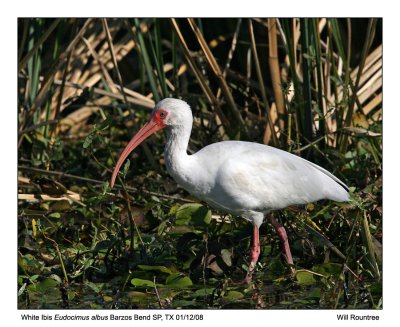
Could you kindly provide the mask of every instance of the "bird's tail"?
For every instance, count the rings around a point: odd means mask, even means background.
[[[323,168],[311,162],[310,163],[313,167],[321,172],[331,179],[332,183],[334,181],[337,187],[328,187],[326,191],[326,197],[332,200],[340,202],[346,202],[350,201],[349,193],[349,189],[347,185],[338,178]]]

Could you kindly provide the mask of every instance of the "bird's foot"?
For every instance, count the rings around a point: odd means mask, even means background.
[[[289,270],[290,268],[290,278],[291,280],[295,280],[296,275],[297,273],[297,271],[293,265],[290,265]]]
[[[252,272],[247,272],[244,280],[244,284],[248,284],[247,285],[251,283],[252,283],[252,274],[253,276]]]
[[[248,285],[252,283],[253,283],[253,273],[255,268],[256,262],[251,262],[247,269],[247,272],[244,281],[244,283]]]

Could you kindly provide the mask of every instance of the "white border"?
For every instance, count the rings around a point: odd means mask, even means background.
[[[398,320],[396,309],[399,295],[397,273],[398,259],[399,219],[397,212],[397,191],[399,180],[399,160],[397,154],[399,147],[399,100],[399,25],[398,10],[395,5],[374,1],[361,1],[337,0],[329,3],[324,1],[301,1],[291,0],[274,2],[266,1],[247,1],[243,3],[235,3],[231,1],[202,0],[198,2],[170,0],[145,2],[135,1],[125,1],[115,2],[100,0],[94,2],[70,0],[66,2],[42,1],[27,1],[23,0],[3,5],[0,22],[1,40],[0,63],[1,124],[0,133],[2,159],[1,166],[1,244],[0,268],[1,278],[1,311],[0,318],[4,325],[17,325],[42,326],[48,323],[41,321],[21,322],[20,315],[26,311],[17,310],[17,283],[16,279],[17,263],[16,257],[17,207],[16,195],[17,191],[16,177],[17,173],[17,125],[16,102],[17,86],[17,17],[53,17],[58,16],[71,17],[120,17],[124,16],[139,17],[263,17],[271,16],[282,17],[306,16],[311,17],[383,17],[384,37],[384,209],[384,309],[379,311],[318,310],[196,310],[195,313],[203,313],[207,319],[193,324],[242,326],[246,324],[268,325],[317,326],[349,325],[351,321],[337,322],[336,315],[342,313],[369,314],[378,314],[381,318],[379,322],[367,321],[353,323],[366,325],[387,325]],[[110,311],[69,310],[67,314],[110,314]],[[161,324],[158,322],[140,322],[130,321],[128,325],[152,326]],[[100,324],[109,326],[110,322],[94,322],[84,323],[74,322],[74,324],[89,326]],[[36,312],[40,315],[46,311],[27,311],[31,314]],[[182,324],[178,322],[164,322],[169,325]],[[62,313],[66,311],[53,311],[49,314]],[[148,313],[142,310],[128,313]],[[153,309],[150,314],[161,312]],[[72,322],[60,322],[60,324],[69,324]],[[124,310],[115,313],[123,314]],[[118,323],[127,325],[124,321]]]

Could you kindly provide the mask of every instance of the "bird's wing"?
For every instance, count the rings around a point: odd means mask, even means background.
[[[216,177],[216,181],[212,196],[214,201],[224,206],[238,209],[251,208],[258,208],[265,211],[279,209],[296,204],[303,204],[316,201],[325,198],[341,201],[347,201],[348,193],[337,183],[338,179],[322,168],[294,155],[268,146],[253,143],[249,143],[239,151],[234,151],[220,166]]]
[[[316,169],[320,171],[332,179],[339,184],[347,191],[349,191],[349,187],[343,182],[338,178],[331,173],[325,169],[311,162],[307,161],[310,164]],[[304,160],[306,159],[300,158]]]

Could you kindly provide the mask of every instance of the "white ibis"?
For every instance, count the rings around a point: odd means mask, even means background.
[[[138,145],[155,132],[165,128],[167,135],[167,140],[164,153],[166,166],[169,173],[179,185],[198,198],[207,202],[210,206],[227,213],[244,218],[253,224],[253,243],[248,271],[246,278],[247,281],[257,262],[260,253],[259,228],[266,216],[275,229],[282,242],[284,254],[287,262],[292,267],[293,261],[285,228],[271,215],[266,215],[272,211],[295,205],[305,204],[323,199],[329,199],[340,202],[349,201],[348,188],[344,183],[326,170],[300,157],[267,145],[249,142],[235,141],[224,141],[209,145],[192,155],[186,154],[192,127],[193,118],[190,106],[184,101],[171,98],[166,98],[158,103],[152,112],[150,119],[131,140],[122,152],[118,160],[112,175],[111,182],[112,187],[122,164],[127,157]]]

